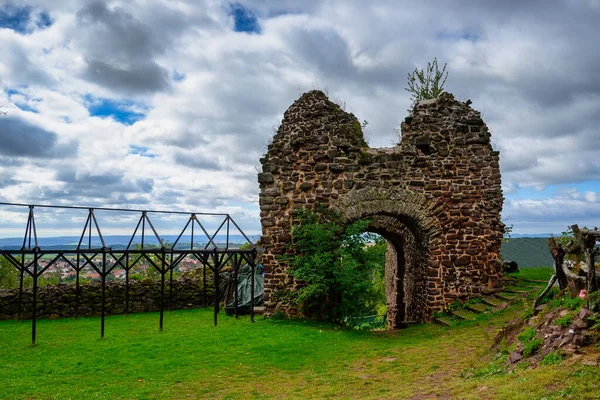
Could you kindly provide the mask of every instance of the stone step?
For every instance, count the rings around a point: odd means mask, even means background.
[[[501,293],[498,293],[494,295],[496,298],[501,300],[504,301],[510,302],[515,300],[515,298],[508,296],[505,295]]]
[[[486,311],[486,305],[484,304],[473,304],[467,305],[468,304],[464,305],[464,308],[470,311],[478,314],[485,313]]]
[[[537,280],[526,279],[524,280],[525,282],[540,283],[547,284],[548,282],[549,281]]]
[[[521,280],[517,282],[519,286],[534,287],[544,287],[547,282],[537,282],[526,280]]]
[[[529,291],[519,290],[515,288],[506,288],[502,291],[505,293],[518,294],[523,294],[527,295],[531,293]]]
[[[540,290],[545,287],[541,285],[539,285],[517,284],[519,285],[512,286],[508,286],[507,288],[515,290],[519,290],[528,292],[532,292]]]
[[[263,315],[264,313],[264,306],[255,306],[254,309],[254,314],[257,315]]]
[[[537,296],[537,294],[541,292],[543,288],[539,287],[533,287],[531,288],[522,288],[520,289],[521,291],[526,292],[526,296]]]
[[[493,297],[482,297],[482,303],[491,307],[495,307],[493,308],[500,306],[502,303],[497,302],[495,298]]]
[[[495,297],[501,300],[512,303],[517,301],[522,298],[525,297],[523,294],[516,294],[504,292],[500,292],[500,293],[495,294]]]
[[[458,318],[462,320],[475,320],[475,318],[476,314],[472,312],[465,310],[459,310],[455,311],[452,311],[452,314]]]
[[[433,322],[441,325],[449,327],[452,326],[452,323],[445,319],[438,317],[437,318],[433,318]]]

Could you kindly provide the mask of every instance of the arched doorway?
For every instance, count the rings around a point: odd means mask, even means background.
[[[387,251],[385,261],[385,290],[388,327],[394,329],[405,327],[407,323],[424,321],[426,306],[426,250],[419,245],[422,240],[416,236],[407,225],[402,222],[402,218],[386,215],[376,215],[367,217],[369,222],[368,231],[379,235],[387,241]]]
[[[367,230],[380,235],[387,240],[388,247],[385,270],[386,278],[386,297],[388,328],[395,329],[403,327],[408,322],[421,322],[427,320],[428,294],[429,285],[428,272],[429,259],[431,258],[430,247],[435,242],[439,226],[431,214],[429,202],[421,196],[399,189],[383,192],[371,189],[356,190],[339,198],[332,206],[347,223],[361,219],[369,221]]]

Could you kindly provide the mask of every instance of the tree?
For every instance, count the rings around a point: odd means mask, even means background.
[[[408,87],[404,89],[411,93],[411,99],[412,103],[411,108],[407,111],[411,112],[411,110],[419,101],[423,100],[436,98],[443,91],[443,87],[448,77],[448,73],[446,70],[447,63],[445,63],[441,71],[439,69],[437,58],[434,58],[433,62],[428,63],[425,71],[415,68],[413,72],[408,74]]]
[[[13,288],[17,286],[18,279],[19,273],[15,267],[3,256],[0,256],[0,289],[5,288]]]
[[[143,257],[131,270],[132,277],[140,279],[144,279],[159,280],[161,277],[161,273],[151,264],[154,263],[157,267],[162,268],[162,258],[160,254],[146,254],[147,259]],[[159,249],[160,245],[150,244],[145,244],[143,248],[146,249]],[[134,250],[142,250],[142,245],[138,243],[134,243]],[[163,241],[164,245],[168,248],[170,245],[167,241]],[[167,257],[166,262],[170,261]],[[148,261],[149,258],[152,262],[152,263]]]

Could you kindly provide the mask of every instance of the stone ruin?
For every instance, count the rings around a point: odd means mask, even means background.
[[[458,299],[465,299],[501,289],[500,249],[504,226],[499,218],[503,202],[498,152],[492,149],[489,132],[479,113],[447,93],[442,93],[438,98],[419,102],[401,125],[401,142],[394,148],[369,148],[356,117],[329,100],[323,92],[314,90],[302,95],[285,113],[281,125],[261,162],[263,172],[259,174],[262,233],[261,245],[265,250],[262,259],[265,269],[265,314],[281,311],[291,316],[300,316],[301,310],[274,297],[279,290],[290,289],[299,284],[288,274],[288,265],[279,257],[287,251],[296,209],[323,204],[339,212],[346,224],[363,218],[370,221],[368,230],[387,239],[386,276],[387,315],[390,329],[401,327],[407,321],[430,321],[433,314]]]

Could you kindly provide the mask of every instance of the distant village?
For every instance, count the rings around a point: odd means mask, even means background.
[[[58,260],[45,270],[42,276],[46,279],[51,280],[58,281],[62,283],[70,283],[76,281],[76,272],[72,266],[67,262],[63,260]],[[176,275],[192,270],[201,266],[201,264],[196,258],[187,256],[173,269]],[[134,275],[148,276],[149,268],[151,271],[155,269],[149,263],[141,261],[130,270],[130,277]],[[80,275],[80,279],[87,280],[101,280],[101,275],[88,265],[81,270]],[[124,280],[126,276],[126,272],[124,268],[117,267],[107,276],[107,280]],[[102,257],[97,257],[92,260],[97,267],[101,268],[102,264]],[[49,264],[50,260],[39,260],[39,268],[43,269]],[[106,266],[110,267],[114,264],[111,262]],[[70,258],[69,261],[75,263],[76,261]]]

